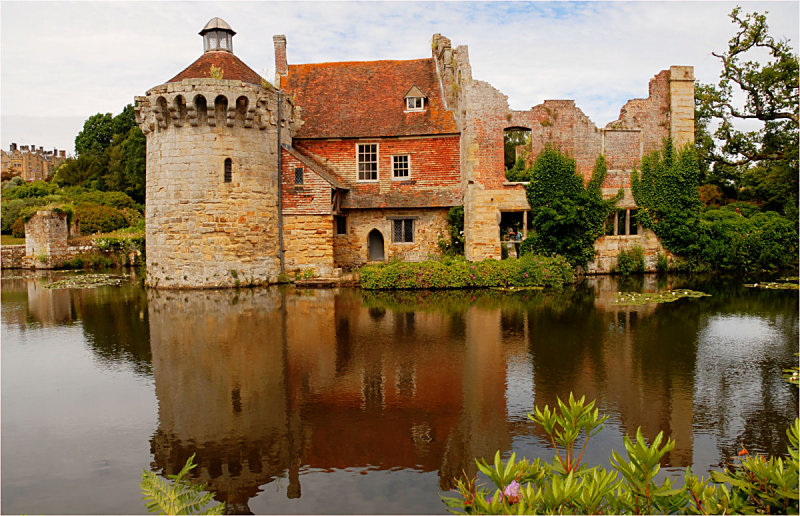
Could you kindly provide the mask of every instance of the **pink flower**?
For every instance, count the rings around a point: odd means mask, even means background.
[[[474,271],[475,267],[474,264],[473,266],[472,264],[471,269],[473,269]]]
[[[471,274],[471,278],[474,279],[475,278],[474,274]]]
[[[513,481],[505,488],[503,492],[504,496],[510,504],[518,503],[521,498],[521,492],[519,483],[515,480],[511,480]]]
[[[546,269],[544,269],[544,272],[546,273],[549,271]]]
[[[524,277],[528,278],[526,277],[528,277],[528,273],[524,273]]]

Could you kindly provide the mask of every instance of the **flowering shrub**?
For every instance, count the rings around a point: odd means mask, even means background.
[[[369,289],[440,289],[502,287],[560,287],[573,281],[573,271],[568,262],[561,257],[546,257],[534,255],[526,255],[519,259],[509,259],[500,261],[489,259],[478,262],[469,262],[463,259],[447,258],[441,261],[430,260],[425,262],[401,262],[364,266],[360,272],[360,280],[362,288]]]
[[[710,478],[697,477],[687,467],[682,488],[674,488],[669,478],[656,482],[661,459],[676,443],[668,437],[665,442],[661,431],[648,445],[639,427],[634,440],[625,435],[623,442],[627,458],[612,450],[610,463],[613,469],[609,471],[599,466],[590,468],[581,462],[590,438],[602,430],[606,416],[600,417],[593,401],[586,404],[583,397],[576,401],[571,393],[567,403],[557,399],[558,408],[536,409],[527,417],[544,428],[557,454],[549,464],[540,459],[516,461],[516,455],[512,454],[508,462],[503,464],[497,451],[492,466],[481,460],[476,461],[480,471],[489,478],[493,488],[487,489],[477,483],[477,478],[458,479],[456,489],[458,497],[441,497],[451,511],[460,514],[725,514],[733,513],[758,514],[798,514],[798,436],[800,432],[800,420],[796,419],[787,432],[790,441],[787,458],[752,456],[743,448],[738,463],[720,471],[712,471]]]

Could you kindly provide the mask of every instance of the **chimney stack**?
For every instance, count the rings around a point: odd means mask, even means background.
[[[64,157],[66,156],[65,153],[67,151],[63,150],[61,150],[59,151],[59,155],[60,157]]]
[[[273,38],[274,43],[275,65],[275,86],[280,88],[280,77],[288,75],[288,67],[286,53],[286,39],[285,35],[274,35]]]
[[[17,150],[17,143],[11,143],[10,146],[10,151],[12,151],[12,152]]]

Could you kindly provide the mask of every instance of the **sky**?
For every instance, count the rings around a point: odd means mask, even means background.
[[[237,32],[233,40],[233,52],[253,69],[272,80],[274,76],[273,34],[286,34],[288,64],[334,61],[425,58],[431,56],[431,36],[438,32],[451,39],[453,46],[468,45],[474,79],[487,81],[508,96],[512,109],[528,109],[546,99],[572,99],[600,127],[616,119],[627,99],[647,97],[649,78],[672,65],[694,65],[696,79],[705,83],[718,81],[721,64],[710,52],[724,50],[735,29],[727,15],[738,4],[745,11],[766,12],[771,35],[789,40],[796,51],[800,2],[460,2],[225,2],[213,1],[191,2],[114,1],[94,2],[19,2],[0,0],[0,145],[7,150],[11,142],[74,151],[74,139],[88,117],[99,112],[116,114],[136,96],[172,78],[202,54],[202,38],[197,34],[214,15],[223,18]]]

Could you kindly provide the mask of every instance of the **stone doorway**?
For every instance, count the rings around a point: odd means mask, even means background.
[[[379,230],[373,229],[368,235],[368,261],[384,261],[384,240],[383,236]]]

